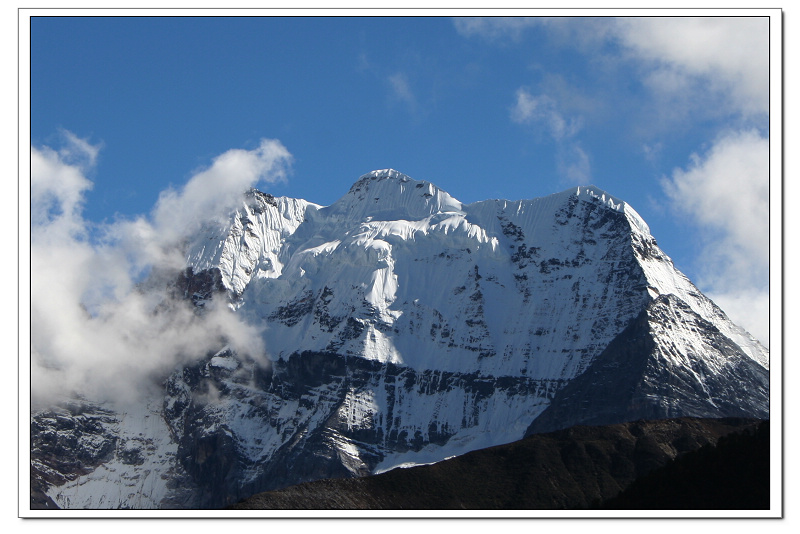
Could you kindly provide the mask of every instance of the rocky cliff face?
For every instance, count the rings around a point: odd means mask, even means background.
[[[208,224],[186,247],[187,267],[175,290],[201,309],[209,299],[224,299],[248,323],[261,325],[270,363],[251,361],[224,347],[174,371],[165,384],[163,397],[138,410],[142,435],[151,437],[152,481],[137,488],[147,499],[100,500],[96,471],[116,462],[121,466],[108,479],[141,476],[144,468],[124,464],[124,447],[63,484],[56,478],[41,487],[58,506],[224,506],[256,492],[318,478],[363,476],[403,465],[436,462],[471,450],[521,439],[524,434],[576,424],[677,416],[768,416],[768,352],[705,297],[671,263],[636,212],[624,202],[594,187],[580,187],[539,199],[512,202],[493,200],[464,205],[432,184],[387,169],[362,176],[342,199],[327,207],[251,191],[227,225]],[[108,439],[122,444],[131,431],[122,414],[114,415],[120,423],[107,422]],[[34,414],[37,432],[49,432],[45,414]],[[168,488],[168,481],[183,477],[189,482]]]

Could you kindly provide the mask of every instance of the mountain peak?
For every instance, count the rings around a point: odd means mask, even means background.
[[[418,220],[440,212],[460,212],[463,204],[430,182],[415,180],[403,173],[393,169],[373,170],[363,175],[355,182],[346,195],[329,207],[331,213],[347,214],[349,218],[395,219]]]
[[[589,200],[594,199],[602,202],[612,209],[619,211],[624,211],[624,206],[628,205],[622,200],[608,193],[604,190],[594,185],[589,184],[584,186],[579,186],[576,188],[568,190],[570,192],[580,199]]]
[[[388,168],[386,169],[374,170],[359,177],[356,183],[351,187],[351,191],[360,184],[363,185],[373,181],[380,181],[388,179],[394,179],[404,183],[405,182],[412,181],[412,177],[394,169]]]
[[[649,235],[650,231],[649,227],[639,214],[626,202],[608,193],[599,187],[592,185],[586,185],[570,189],[560,194],[568,194],[576,196],[579,200],[599,202],[611,209],[625,214],[630,222],[639,230],[644,233]]]

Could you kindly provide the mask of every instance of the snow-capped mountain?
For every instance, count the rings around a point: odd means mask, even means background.
[[[298,199],[276,198],[252,189],[225,225],[210,221],[186,246],[187,269],[175,287],[200,309],[211,299],[224,299],[246,322],[262,326],[270,365],[249,360],[224,347],[178,369],[166,380],[163,400],[130,414],[111,413],[88,402],[75,409],[33,414],[33,475],[46,502],[64,507],[217,507],[258,492],[318,478],[367,475],[401,466],[435,462],[476,449],[517,440],[529,433],[584,423],[612,423],[644,418],[741,415],[769,418],[769,352],[750,335],[735,325],[680,272],[658,247],[645,222],[627,203],[591,185],[540,198],[520,201],[490,200],[465,205],[427,181],[417,181],[391,169],[363,175],[342,198],[327,208]],[[108,443],[104,453],[60,468],[47,461],[61,438],[65,449]]]

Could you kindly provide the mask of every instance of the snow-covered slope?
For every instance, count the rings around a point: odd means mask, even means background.
[[[659,248],[642,218],[625,202],[593,186],[573,188],[544,198],[517,201],[491,200],[464,205],[434,185],[389,169],[363,175],[342,198],[328,207],[251,191],[227,224],[210,223],[187,244],[186,256],[193,278],[213,273],[228,294],[217,294],[248,322],[261,326],[271,365],[265,368],[223,349],[175,372],[167,382],[161,414],[171,437],[156,448],[192,481],[194,506],[219,506],[259,491],[323,477],[358,476],[403,465],[435,462],[467,451],[520,439],[539,416],[580,422],[592,419],[593,404],[621,421],[631,418],[686,415],[749,415],[768,418],[768,352],[698,291]],[[147,500],[102,500],[92,491],[92,473],[48,491],[55,503],[84,506],[169,506],[178,501],[162,488],[149,490]],[[642,395],[622,398],[606,387],[576,406],[568,386],[591,374],[605,384],[621,380]],[[103,477],[122,480],[125,469],[104,467]],[[193,295],[198,306],[212,294],[207,291]],[[643,343],[631,343],[633,324]],[[80,486],[93,495],[76,496]],[[656,379],[658,388],[643,387]],[[628,366],[618,364],[623,352]]]

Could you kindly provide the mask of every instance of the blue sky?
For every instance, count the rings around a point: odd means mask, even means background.
[[[580,184],[595,184],[632,205],[648,223],[660,246],[695,283],[764,343],[768,342],[769,202],[769,19],[765,17],[667,18],[623,18],[300,17],[258,17],[32,17],[30,24],[31,150],[54,150],[66,164],[77,146],[84,157],[78,165],[91,186],[80,185],[78,204],[86,227],[106,226],[151,213],[165,189],[176,191],[230,150],[257,152],[267,138],[283,146],[282,171],[257,184],[262,190],[327,205],[341,197],[361,174],[387,166],[434,183],[464,203],[491,198],[521,199],[542,196]]]

